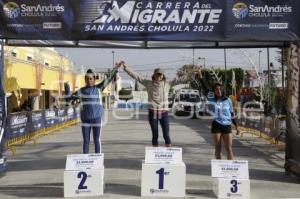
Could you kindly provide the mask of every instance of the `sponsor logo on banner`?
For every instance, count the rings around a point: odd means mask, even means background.
[[[30,20],[34,18],[49,17],[53,18],[54,17],[58,17],[66,10],[65,6],[58,3],[56,4],[44,2],[45,3],[39,3],[35,1],[27,1],[29,2],[20,3],[18,4],[14,2],[9,2],[5,4],[4,3],[3,10],[4,14],[7,19],[12,20],[20,19],[26,18],[26,20]],[[54,29],[62,29],[62,23],[60,22],[46,22],[35,24],[15,23],[15,20],[14,23],[9,23],[8,22],[7,27],[12,28],[17,28],[21,29],[28,28]]]
[[[235,4],[234,4],[232,9],[234,17],[235,17],[238,19],[242,19],[247,17],[261,17],[265,18],[270,17],[283,17],[292,12],[293,11],[292,6],[284,5],[285,6],[277,5],[276,6],[264,5],[260,6],[251,4],[248,6],[244,3],[243,2],[239,2]]]
[[[55,111],[51,110],[47,110],[46,112],[45,110],[45,115],[46,119],[56,118],[55,117]]]
[[[13,117],[12,116],[11,122],[11,126],[17,126],[25,124],[27,122],[28,118],[26,115],[18,115]]]
[[[269,25],[269,29],[288,29],[288,23],[270,23]]]
[[[240,3],[236,3],[233,7],[232,11],[234,16],[238,19],[242,19],[244,18],[248,15],[248,11],[249,13],[248,7],[245,3],[239,2]]]
[[[43,25],[43,29],[61,29],[62,27],[62,23],[60,22],[44,22]]]
[[[93,1],[93,7],[98,8],[92,11],[82,8],[80,17],[79,18],[79,23],[84,24],[84,31],[87,32],[103,31],[114,32],[145,32],[143,31],[152,32],[213,32],[215,28],[215,25],[219,24],[223,10],[220,8],[215,8],[215,5],[211,4],[204,4],[197,1],[180,1],[176,2],[172,1],[152,1],[148,2],[140,1],[125,1],[121,4],[120,2],[106,0],[104,1]]]
[[[289,15],[293,12],[293,7],[285,4],[286,5],[275,5],[273,6],[265,4],[261,5],[251,4],[248,5],[243,2],[239,2],[235,4],[234,3],[232,10],[233,16],[240,21],[248,21],[245,19],[262,19],[271,20],[275,18],[276,18],[276,21],[283,18],[288,16]],[[272,23],[270,20],[269,22],[261,23],[237,23],[235,24],[235,28],[263,28],[272,30],[277,29],[288,29],[289,27],[289,23]]]
[[[151,188],[150,191],[151,194],[157,194],[162,193],[160,194],[165,194],[169,193],[169,190],[165,189],[159,190],[161,189],[155,189]]]
[[[37,121],[41,120],[42,116],[43,118],[43,113],[41,112],[36,112],[38,113],[33,112],[32,115],[32,119],[33,121]]]
[[[69,120],[74,118],[74,109],[71,107],[70,106],[67,110],[67,117]]]
[[[20,16],[21,10],[18,4],[17,4],[13,2],[9,2],[7,3],[3,6],[3,10],[6,17],[12,19],[14,19]]]
[[[17,3],[13,2],[8,2],[3,6],[3,10],[7,18],[14,19],[21,16],[22,17],[45,17],[58,16],[58,14],[65,11],[65,7],[59,4],[54,5],[52,4],[42,5],[44,4],[39,4],[33,5],[24,3],[19,6]]]

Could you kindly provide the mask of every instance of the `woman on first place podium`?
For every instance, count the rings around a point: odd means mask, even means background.
[[[104,112],[102,104],[102,98],[101,94],[108,84],[112,81],[121,65],[121,63],[116,63],[114,67],[108,77],[99,84],[95,84],[96,74],[90,69],[88,69],[85,75],[85,80],[86,86],[81,88],[77,91],[71,95],[70,93],[70,89],[67,83],[65,83],[65,89],[67,97],[67,101],[72,100],[80,100],[81,104],[81,108],[80,115],[82,123],[83,148],[83,153],[88,155],[89,151],[90,134],[91,128],[93,131],[93,138],[95,146],[95,153],[101,153],[101,143],[100,139],[101,123],[103,112]]]
[[[171,139],[169,133],[169,120],[168,109],[169,111],[168,104],[169,106],[168,97],[170,88],[174,85],[180,82],[186,82],[185,80],[181,80],[175,79],[170,82],[167,81],[164,72],[161,68],[156,68],[153,73],[152,79],[146,79],[136,73],[126,65],[124,61],[120,61],[123,65],[125,72],[134,79],[141,83],[147,89],[148,97],[148,120],[151,128],[152,134],[152,146],[157,148],[158,144],[158,123],[162,124],[161,125],[166,147],[171,147]]]

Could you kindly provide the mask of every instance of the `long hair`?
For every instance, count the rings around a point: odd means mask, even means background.
[[[223,100],[227,99],[227,98],[225,94],[224,87],[221,83],[217,83],[213,86],[213,90],[215,98],[215,99],[219,99]],[[221,88],[222,96],[219,98],[216,97],[215,92],[215,91],[218,86],[222,87]]]

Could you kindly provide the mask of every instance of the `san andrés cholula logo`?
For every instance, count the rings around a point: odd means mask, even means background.
[[[4,3],[3,10],[6,17],[12,19],[17,18],[20,14],[20,9],[19,5],[13,2],[9,2],[5,4]]]
[[[292,12],[293,10],[292,6],[284,5],[276,5],[272,6],[268,5],[252,5],[254,4],[246,5],[246,4],[242,2],[237,2],[239,3],[234,4],[232,10],[233,15],[238,19],[243,19],[247,17],[281,17]]]
[[[54,4],[44,5],[40,4],[34,5],[23,4],[19,5],[17,3],[13,2],[8,2],[3,6],[3,10],[6,17],[12,19],[14,19],[20,16],[25,17],[34,17],[53,16],[57,16],[57,14],[65,11],[65,7],[64,6],[59,4],[59,3],[55,5]]]

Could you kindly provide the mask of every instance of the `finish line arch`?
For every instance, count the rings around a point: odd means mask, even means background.
[[[288,72],[287,106],[288,110],[287,123],[286,171],[300,176],[300,121],[299,117],[300,73],[300,15],[297,10],[300,6],[300,2],[296,0],[283,0],[279,2],[275,0],[266,2],[262,0],[255,1],[245,0],[243,2],[211,0],[207,1],[197,0],[156,1],[110,0],[64,0],[59,3],[53,0],[41,1],[27,1],[17,0],[13,2],[0,0],[0,27],[1,51],[0,74],[1,78],[0,99],[0,113],[1,127],[0,132],[1,148],[5,143],[4,129],[6,120],[5,93],[3,87],[3,45],[22,46],[57,47],[84,47],[107,48],[143,48],[147,49],[172,48],[237,48],[270,47],[290,47],[290,56]]]

